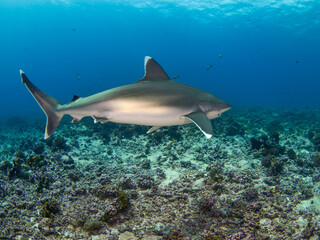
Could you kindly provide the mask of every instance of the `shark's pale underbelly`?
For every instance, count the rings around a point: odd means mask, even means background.
[[[124,123],[140,125],[153,126],[164,126],[181,125],[190,122],[182,115],[188,114],[188,110],[175,105],[161,104],[161,101],[156,102],[152,101],[139,101],[131,99],[124,100],[115,100],[108,102],[107,106],[108,110],[105,114],[109,121],[120,123]]]
[[[124,111],[113,111],[108,114],[108,120],[113,122],[120,123],[134,124],[138,125],[155,126],[166,126],[181,125],[189,122],[182,114],[182,112],[177,111],[174,109],[168,109],[166,110],[157,108],[159,109],[150,109],[138,111],[132,111],[128,110]]]

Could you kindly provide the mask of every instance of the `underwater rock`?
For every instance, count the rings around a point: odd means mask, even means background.
[[[56,151],[59,150],[65,150],[67,149],[66,140],[62,137],[59,136],[55,138],[52,145],[54,150]]]
[[[152,139],[157,142],[158,142],[158,143],[162,141],[166,136],[164,132],[160,130],[159,130],[155,132],[154,132],[152,136]]]
[[[251,148],[254,150],[259,150],[263,144],[262,142],[254,138],[251,138],[250,140],[251,144]]]
[[[206,197],[202,199],[200,199],[198,204],[200,212],[205,213],[206,213],[210,212],[214,205],[217,201],[217,199],[213,197],[211,198]]]
[[[38,154],[34,156],[29,156],[26,163],[27,163],[27,165],[33,168],[40,168],[44,166],[46,166],[47,163],[44,158],[43,155],[39,154]]]
[[[172,233],[163,235],[162,240],[191,240],[188,238],[184,238],[183,233],[180,231],[173,231]]]
[[[111,181],[107,176],[103,175],[101,175],[98,179],[99,184],[102,185],[107,185],[107,184],[111,183]]]
[[[41,220],[38,225],[38,229],[41,233],[43,239],[43,236],[47,237],[51,236],[53,239],[59,235],[55,230],[55,225],[52,219],[46,218],[45,218]]]
[[[39,193],[42,193],[43,192],[43,188],[44,188],[48,189],[49,187],[50,182],[51,182],[49,178],[43,175],[42,175],[39,180],[38,180],[36,189],[35,191]]]
[[[50,200],[46,199],[47,200],[42,201],[42,208],[40,212],[40,216],[46,218],[52,218],[57,214],[60,212],[60,207],[58,203],[54,200]]]
[[[42,154],[44,150],[44,145],[42,144],[38,144],[33,147],[33,152],[36,154]]]
[[[127,231],[125,232],[120,234],[118,240],[138,240],[137,236],[136,238],[135,235],[132,233]]]
[[[314,167],[320,167],[320,153],[315,153],[317,154],[312,154],[311,157],[311,161]]]
[[[45,140],[45,144],[50,147],[52,147],[53,146],[54,138],[49,138]]]
[[[178,130],[180,129],[176,126],[171,126],[173,127],[169,127],[166,134],[175,142],[180,141],[183,139],[182,136],[181,131]]]
[[[118,196],[117,199],[116,203],[116,207],[119,212],[121,212],[125,210],[129,207],[129,200],[125,193],[126,192],[121,191],[117,191]]]
[[[143,189],[150,189],[153,185],[154,179],[147,175],[142,175],[138,178],[137,182],[138,186]]]
[[[272,130],[273,131],[269,132],[269,137],[272,144],[279,144],[280,138],[280,133],[278,131]]]
[[[277,175],[281,174],[281,173],[283,170],[284,163],[281,160],[277,159],[273,159],[271,162],[271,168],[270,166],[271,174],[272,175]]]
[[[116,207],[112,205],[110,205],[106,210],[102,217],[102,220],[107,223],[113,223],[116,219],[117,214],[118,216],[118,211]]]
[[[72,159],[73,158],[67,155],[62,155],[60,159],[60,161],[64,164],[71,165],[69,164],[74,164],[74,160]]]
[[[206,169],[207,174],[209,178],[208,184],[214,184],[216,183],[221,184],[224,179],[224,174],[223,167],[224,163],[222,162],[216,162],[216,163],[209,165]]]
[[[157,168],[156,171],[157,178],[158,177],[162,179],[165,179],[166,178],[166,174],[164,170],[162,168]]]
[[[301,191],[301,197],[303,200],[307,200],[312,198],[314,196],[313,189],[312,191],[313,187],[310,185],[305,185],[305,187],[304,185],[300,191]]]
[[[281,123],[281,121],[277,119],[278,120],[274,120],[270,122],[269,123],[266,127],[266,129],[269,133],[269,135],[272,135],[273,132],[281,132],[285,129],[284,128]]]
[[[279,156],[283,154],[284,154],[285,150],[285,147],[284,146],[276,145],[264,145],[262,149],[262,155],[265,156],[271,155],[274,156]]]
[[[320,151],[320,134],[318,133],[312,133],[314,134],[309,133],[309,137],[310,141],[314,144],[316,150],[319,151]]]
[[[297,158],[296,152],[292,149],[289,149],[287,152],[288,157],[293,160]]]
[[[140,168],[147,169],[151,169],[151,161],[148,159],[143,159],[140,165],[142,167]]]
[[[280,181],[279,177],[275,176],[271,177],[270,177],[263,180],[263,182],[270,186],[274,186],[279,185]]]
[[[20,151],[18,151],[17,153],[16,151],[15,157],[19,158],[23,160],[27,159],[26,158],[24,152]]]
[[[132,179],[125,176],[125,177],[122,178],[119,185],[120,185],[120,187],[124,190],[128,189],[132,189],[135,188],[135,184],[133,183]]]
[[[226,135],[229,136],[234,136],[238,135],[243,136],[245,133],[245,128],[240,124],[236,122],[232,119],[229,119],[228,122],[228,127],[226,129]]]
[[[263,167],[269,168],[269,174],[274,175],[280,175],[283,170],[284,162],[277,158],[272,157],[274,156],[268,155],[261,159],[261,163]]]
[[[5,192],[4,186],[3,188],[0,184],[0,198],[4,198],[6,195],[6,190]]]
[[[250,202],[255,201],[259,199],[259,193],[257,189],[253,187],[248,187],[250,188],[245,189],[242,194],[242,196],[246,201]]]
[[[183,168],[191,169],[192,168],[192,164],[191,161],[180,161],[180,166]]]
[[[132,125],[121,125],[123,126],[119,126],[119,132],[121,137],[123,138],[130,139],[134,136],[135,132],[135,127]]]
[[[261,165],[268,168],[271,166],[271,162],[273,159],[273,157],[269,155],[268,155],[264,157],[262,157],[261,161]]]
[[[7,175],[8,171],[13,167],[11,163],[9,161],[5,160],[6,161],[2,161],[0,165],[0,171],[1,171]]]
[[[264,156],[272,155],[275,156],[279,156],[285,153],[285,146],[281,146],[279,143],[279,137],[278,133],[272,133],[275,135],[271,135],[269,138],[267,135],[262,135],[257,138],[252,138],[250,139],[251,145],[252,150],[261,150],[261,154]]]
[[[74,182],[75,182],[79,181],[81,176],[82,176],[82,173],[74,171],[72,172],[71,172],[67,174],[67,178]]]
[[[21,166],[21,165],[23,161],[21,158],[20,158],[17,157],[12,160],[12,168],[10,169],[9,170],[7,174],[9,179],[13,179],[15,177],[19,177],[23,175],[22,173]]]
[[[83,228],[83,230],[87,232],[91,232],[93,231],[100,230],[102,227],[103,226],[101,222],[97,220],[93,219],[89,219],[84,223]]]
[[[117,192],[118,190],[113,186],[109,185],[107,186],[97,186],[90,189],[89,188],[89,193],[101,200],[103,200],[109,198],[114,198],[118,196]]]

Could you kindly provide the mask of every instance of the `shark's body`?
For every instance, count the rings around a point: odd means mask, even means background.
[[[100,122],[104,123],[109,121],[119,123],[135,124],[139,125],[154,126],[147,132],[149,133],[163,126],[181,125],[193,122],[197,125],[207,138],[212,137],[212,127],[209,119],[219,117],[221,113],[230,109],[230,105],[217,97],[200,89],[173,81],[168,76],[158,63],[150,57],[145,57],[145,75],[142,79],[135,83],[118,87],[83,98],[75,96],[71,102],[63,105],[33,85],[24,73],[20,70],[22,81],[27,87],[39,104],[47,116],[47,124],[45,134],[45,139],[52,135],[64,114],[69,114],[74,118],[72,122],[76,122],[87,116],[92,116],[96,122]]]

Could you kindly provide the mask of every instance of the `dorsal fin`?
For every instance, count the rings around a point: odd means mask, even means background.
[[[80,98],[79,96],[75,95],[74,95],[72,99],[69,103],[73,102]]]
[[[159,63],[158,63],[152,58],[148,56],[146,56],[145,59],[145,73],[144,77],[140,80],[137,82],[146,81],[161,81],[170,80],[169,76],[166,73],[160,65]]]

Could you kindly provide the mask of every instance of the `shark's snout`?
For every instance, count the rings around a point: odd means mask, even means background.
[[[231,105],[229,103],[225,103],[223,108],[223,112],[228,111],[230,108],[231,110]]]

